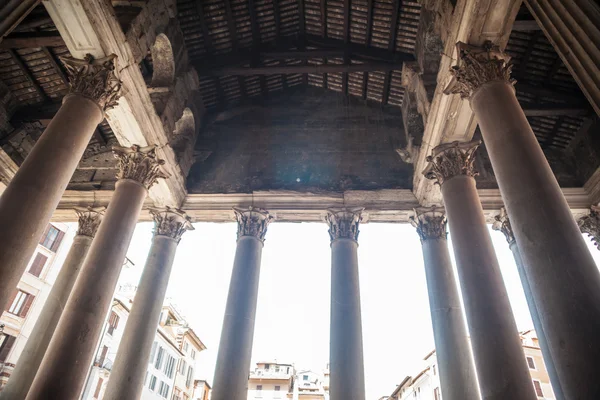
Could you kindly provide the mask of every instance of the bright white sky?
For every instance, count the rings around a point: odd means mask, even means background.
[[[420,242],[414,228],[408,224],[361,224],[359,255],[367,400],[375,400],[384,395],[389,395],[405,376],[419,373],[424,356],[434,348],[425,277]],[[326,223],[272,223],[269,227],[263,252],[252,362],[270,360],[296,364],[297,368],[322,370],[328,361],[329,331],[330,257],[329,239]],[[196,379],[212,380],[236,243],[236,223],[195,223],[196,230],[185,233],[178,249],[167,295],[182,313],[207,347],[199,359]],[[511,253],[503,235],[490,229],[519,330],[525,330],[533,327]],[[127,256],[137,265],[123,272],[120,283],[137,283],[151,243],[152,223],[140,223],[137,227]],[[591,252],[599,265],[600,253],[586,238]]]

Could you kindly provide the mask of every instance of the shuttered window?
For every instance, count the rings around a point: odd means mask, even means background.
[[[35,257],[30,267],[28,272],[33,275],[37,277],[39,277],[48,259],[48,257],[40,253],[36,253]]]
[[[4,334],[0,334],[0,362],[5,362],[11,350],[16,339],[14,336]]]
[[[103,379],[101,378],[99,378],[98,381],[93,397],[96,399],[100,398],[99,397],[103,382]]]
[[[114,330],[117,328],[120,318],[114,311],[111,311],[111,312],[108,323],[108,334],[113,335]]]
[[[35,296],[20,290],[17,290],[13,298],[7,311],[12,314],[21,317],[26,317],[28,312],[35,297]]]
[[[536,394],[539,397],[544,397],[543,391],[540,382],[536,380],[533,380],[533,382]]]
[[[43,234],[41,238],[39,243],[48,249],[56,252],[64,236],[64,232],[61,231],[55,227],[53,225],[49,224]]]

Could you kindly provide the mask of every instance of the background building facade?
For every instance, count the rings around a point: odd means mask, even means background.
[[[53,283],[68,252],[70,244],[75,234],[76,229],[67,224],[61,223],[48,224],[37,246],[36,250],[19,282],[7,309],[2,314],[0,318],[0,390],[7,382],[47,299]]]

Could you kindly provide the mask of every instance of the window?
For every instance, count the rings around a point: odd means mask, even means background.
[[[262,390],[262,385],[257,385],[256,387],[256,391],[259,392],[263,391]]]
[[[440,389],[439,387],[438,387],[434,389],[434,400],[441,400]]]
[[[15,337],[10,335],[4,334],[0,334],[0,362],[4,362],[7,358],[11,350],[16,339]]]
[[[195,349],[192,349],[191,352],[191,358],[195,360],[196,354],[196,353]]]
[[[47,261],[48,257],[38,252],[39,253],[36,253],[35,257],[28,271],[31,274],[37,277],[39,277]]]
[[[290,367],[287,367],[286,373],[289,374],[290,372]]]
[[[188,367],[188,370],[186,378],[186,387],[188,387],[189,388],[193,380],[194,376],[193,374],[194,372],[193,368],[191,367],[192,366]]]
[[[280,372],[280,367],[281,366],[277,365],[275,367],[275,372]]]
[[[155,364],[155,368],[159,370],[161,369],[164,353],[165,352],[163,348],[159,346]]]
[[[540,382],[536,380],[533,380],[533,384],[535,389],[536,395],[539,397],[544,397],[543,391]]]
[[[188,351],[189,347],[189,343],[186,341],[184,341],[183,346],[183,350],[186,354]]]
[[[310,378],[309,377],[308,375],[303,375],[303,380],[306,381]]]
[[[269,370],[270,368],[270,364],[265,364],[265,370]]]
[[[48,249],[53,251],[57,250],[63,238],[64,233],[52,225],[48,225],[42,236],[39,243]]]
[[[98,358],[97,363],[101,368],[104,363],[106,356],[108,352],[108,348],[107,346],[103,346],[100,356]]]
[[[528,357],[530,356],[526,357],[527,362],[529,369],[535,370],[536,368],[535,363],[533,357]]]
[[[156,376],[152,375],[150,379],[149,388],[153,392],[156,386],[156,382],[157,380]]]
[[[179,363],[178,368],[177,370],[179,374],[184,375],[185,375],[186,369],[186,364],[185,360],[181,359]]]
[[[149,364],[152,364],[154,362],[154,358],[156,354],[157,346],[158,345],[156,341],[155,341],[152,346],[151,351],[149,362]]]
[[[120,318],[114,311],[111,311],[111,312],[108,323],[108,333],[112,336],[115,329],[117,328]]]
[[[101,378],[99,378],[98,381],[94,394],[93,398],[96,399],[100,398],[99,397],[103,382],[103,379]]]
[[[166,359],[165,366],[163,370],[163,371],[169,378],[173,378],[173,376],[175,365],[175,358],[173,357],[169,354],[167,354]]]
[[[24,292],[20,290],[17,290],[16,294],[15,294],[10,306],[7,311],[12,314],[22,317],[25,317],[27,314],[35,297],[28,293]]]
[[[158,392],[163,398],[167,398],[169,393],[170,387],[170,386],[162,381],[161,381],[159,385],[159,389]]]
[[[276,392],[273,397],[277,399],[277,398],[281,398],[280,389],[281,389],[280,386],[275,386],[274,389],[275,393]]]

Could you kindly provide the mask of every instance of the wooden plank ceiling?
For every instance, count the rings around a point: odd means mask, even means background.
[[[201,76],[201,89],[205,107],[221,109],[249,101],[252,97],[265,96],[272,92],[300,85],[317,86],[386,105],[401,106],[404,91],[401,85],[402,61],[412,60],[421,8],[415,0],[204,0],[178,0],[178,15],[190,58]]]

